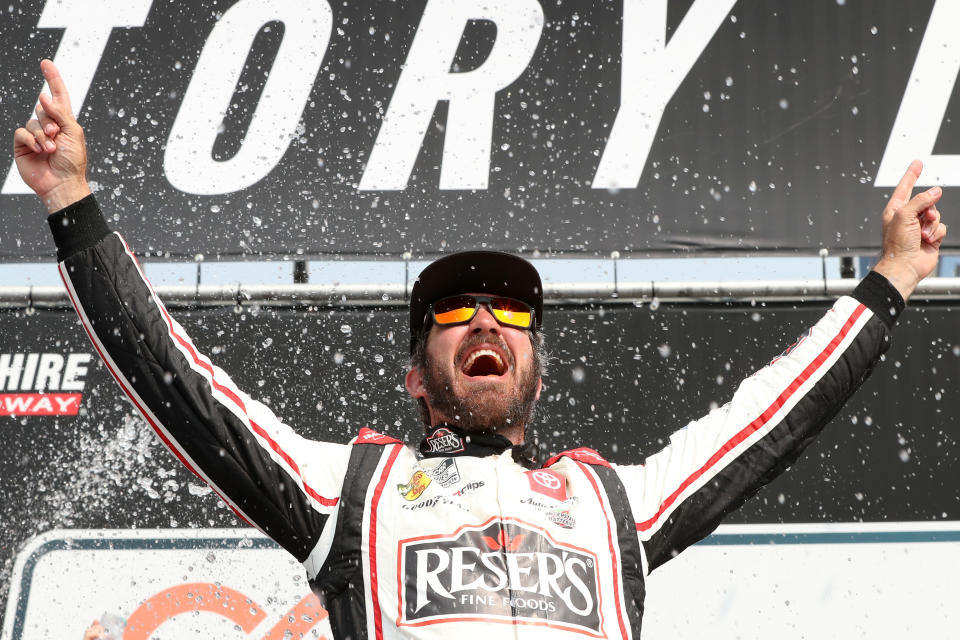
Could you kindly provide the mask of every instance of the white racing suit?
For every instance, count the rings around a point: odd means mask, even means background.
[[[110,232],[92,195],[50,217],[64,283],[93,344],[127,396],[173,453],[247,522],[269,535],[303,564],[312,587],[327,608],[337,640],[414,638],[431,639],[506,637],[529,638],[639,638],[646,574],[713,530],[721,519],[792,462],[860,385],[889,344],[889,333],[904,302],[884,277],[870,273],[850,297],[842,297],[806,335],[775,360],[742,382],[731,401],[675,433],[666,447],[640,465],[611,465],[590,448],[565,452],[535,470],[518,463],[507,442],[467,443],[447,425],[433,431],[418,449],[364,428],[349,444],[310,441],[299,436],[267,407],[246,395],[196,347],[158,299],[121,236]]]

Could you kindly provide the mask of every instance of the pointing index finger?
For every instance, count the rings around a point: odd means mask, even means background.
[[[923,163],[919,160],[914,160],[909,166],[907,170],[896,187],[889,201],[890,206],[894,209],[898,209],[910,200],[913,188],[919,178],[923,168]]]
[[[44,59],[41,63],[41,69],[45,79],[49,87],[54,100],[64,106],[66,111],[71,111],[70,107],[69,94],[65,83],[59,71],[52,61],[48,59]]]

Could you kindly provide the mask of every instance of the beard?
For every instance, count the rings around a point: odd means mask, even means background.
[[[423,368],[423,383],[431,407],[448,417],[452,423],[469,433],[496,432],[502,427],[519,425],[524,426],[532,419],[537,397],[539,374],[537,363],[528,363],[522,370],[518,369],[509,349],[504,342],[478,336],[461,344],[454,364],[460,363],[463,353],[469,348],[482,344],[495,344],[507,354],[509,365],[515,373],[516,385],[506,393],[497,386],[480,381],[473,382],[468,379],[458,394],[450,374],[456,375],[456,368],[451,373],[428,357]]]

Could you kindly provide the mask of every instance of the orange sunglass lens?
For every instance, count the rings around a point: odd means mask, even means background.
[[[528,307],[516,301],[508,299],[499,298],[493,300],[493,314],[501,323],[514,326],[526,328],[531,326],[531,313]]]
[[[435,305],[434,310],[435,321],[439,324],[448,324],[465,322],[471,319],[475,312],[476,308],[476,301],[471,298],[451,298],[453,299],[442,300]]]
[[[525,311],[513,311],[494,309],[494,315],[501,323],[508,325],[526,328],[530,326],[531,314]]]

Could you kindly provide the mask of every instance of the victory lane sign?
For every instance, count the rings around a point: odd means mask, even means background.
[[[878,2],[861,9],[826,0],[777,6],[728,0],[539,3],[535,0],[370,2],[334,6],[323,0],[220,0],[197,7],[141,0],[59,1],[20,3],[0,25],[4,40],[17,53],[4,59],[4,125],[10,132],[29,116],[39,88],[37,61],[51,55],[62,71],[91,144],[91,175],[108,210],[138,249],[173,256],[350,253],[364,255],[427,253],[482,244],[495,248],[576,252],[707,250],[875,249],[878,238],[863,236],[863,218],[914,156],[928,163],[923,184],[960,185],[960,166],[938,140],[950,136],[949,102],[960,55],[947,27],[960,21],[960,8],[950,2]],[[48,256],[49,242],[11,160],[0,194],[1,213],[15,222],[2,238],[2,260]]]

